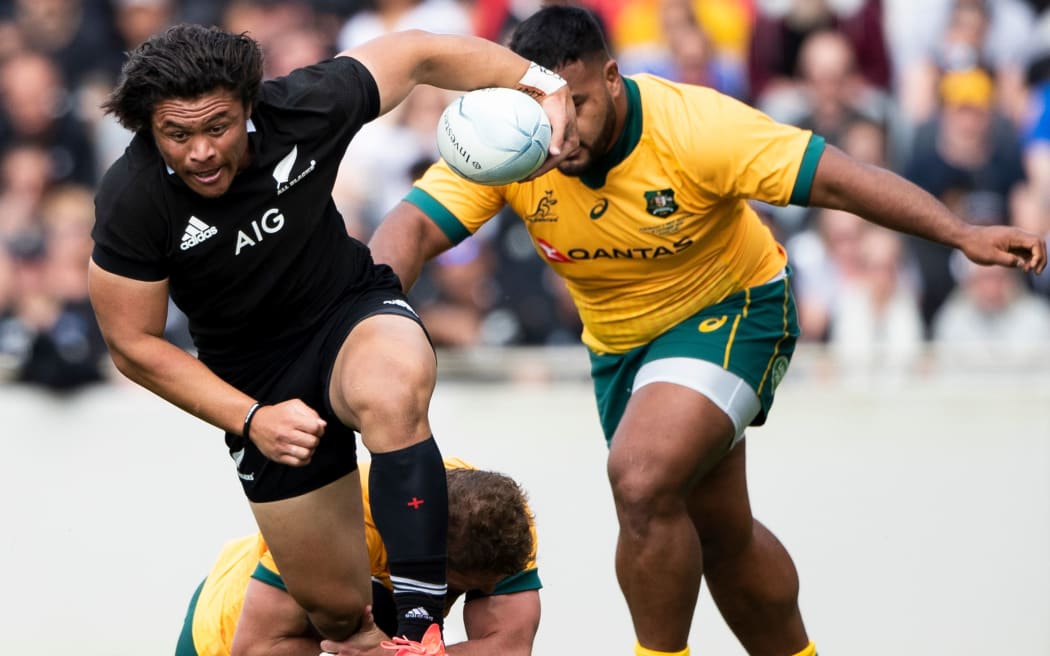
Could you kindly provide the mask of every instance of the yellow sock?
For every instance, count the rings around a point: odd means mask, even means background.
[[[804,649],[791,656],[817,656],[817,654],[814,642],[811,641]]]
[[[673,652],[665,652],[648,649],[636,642],[635,651],[635,656],[689,656],[690,652],[688,646],[684,650]]]

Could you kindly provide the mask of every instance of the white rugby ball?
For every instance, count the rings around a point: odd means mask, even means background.
[[[437,144],[440,155],[457,174],[469,180],[486,185],[502,185],[521,180],[539,168],[547,157],[551,134],[551,127],[548,117],[536,100],[522,92],[507,88],[485,88],[466,93],[448,105],[440,117],[437,133]]]

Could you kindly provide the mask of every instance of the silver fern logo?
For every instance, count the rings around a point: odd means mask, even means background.
[[[276,182],[277,194],[280,195],[288,190],[308,174],[313,171],[316,166],[316,160],[311,160],[310,165],[293,179],[291,179],[292,170],[296,162],[298,153],[297,144],[286,156],[279,161],[275,167],[272,175]]]

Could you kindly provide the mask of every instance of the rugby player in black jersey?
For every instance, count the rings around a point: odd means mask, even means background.
[[[431,624],[441,622],[445,591],[447,499],[444,467],[427,418],[437,368],[432,347],[391,268],[374,264],[366,246],[348,236],[331,194],[340,160],[359,127],[396,106],[417,83],[462,90],[493,86],[517,87],[537,97],[553,122],[551,156],[537,175],[557,165],[576,145],[573,104],[564,81],[504,48],[482,39],[408,31],[380,38],[279,79],[263,82],[260,46],[249,37],[193,25],[179,25],[153,37],[128,55],[121,81],[103,107],[136,134],[123,156],[110,167],[97,192],[89,293],[115,364],[124,375],[221,430],[254,515],[292,596],[324,638],[342,641],[358,630],[371,588],[355,450],[355,430],[373,456],[370,489],[374,519],[387,548],[398,613],[398,633],[417,641]],[[168,294],[189,318],[197,358],[163,339]],[[194,472],[171,472],[170,485],[194,485]]]

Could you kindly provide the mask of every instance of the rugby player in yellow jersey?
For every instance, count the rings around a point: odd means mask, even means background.
[[[446,613],[458,597],[465,595],[463,615],[468,641],[444,648],[450,656],[482,653],[518,656],[530,655],[540,616],[539,590],[541,585],[536,564],[536,534],[524,492],[514,480],[503,474],[479,470],[460,459],[445,458],[449,494],[448,593],[446,597]],[[322,646],[305,612],[286,591],[277,567],[261,535],[253,534],[226,543],[213,568],[192,598],[175,656],[227,656],[234,655],[317,656]],[[360,465],[364,506],[365,530],[373,583],[372,614],[378,629],[391,636],[397,623],[386,551],[372,518],[368,494],[369,462]],[[357,644],[375,645],[379,639],[361,640],[360,634],[340,643],[325,641],[323,647],[328,652],[345,656],[394,655],[385,649],[358,650]]]
[[[751,514],[745,470],[745,428],[763,423],[792,356],[798,329],[785,252],[749,206],[748,200],[838,208],[877,224],[956,247],[974,262],[1042,271],[1047,259],[1042,240],[1014,228],[969,226],[928,194],[889,171],[859,164],[810,132],[777,123],[752,108],[706,88],[677,84],[650,75],[621,76],[592,14],[578,8],[550,5],[523,21],[512,36],[510,48],[560,74],[568,82],[576,107],[580,144],[554,171],[521,183],[492,187],[470,184],[439,163],[430,168],[405,199],[388,214],[369,244],[376,260],[392,265],[406,289],[416,281],[423,262],[471,235],[506,204],[524,220],[538,254],[565,279],[582,319],[602,426],[610,448],[607,468],[620,524],[615,569],[636,630],[636,655],[688,654],[688,638],[702,575],[724,619],[750,655],[761,656],[814,655],[798,608],[798,574],[784,546]]]

